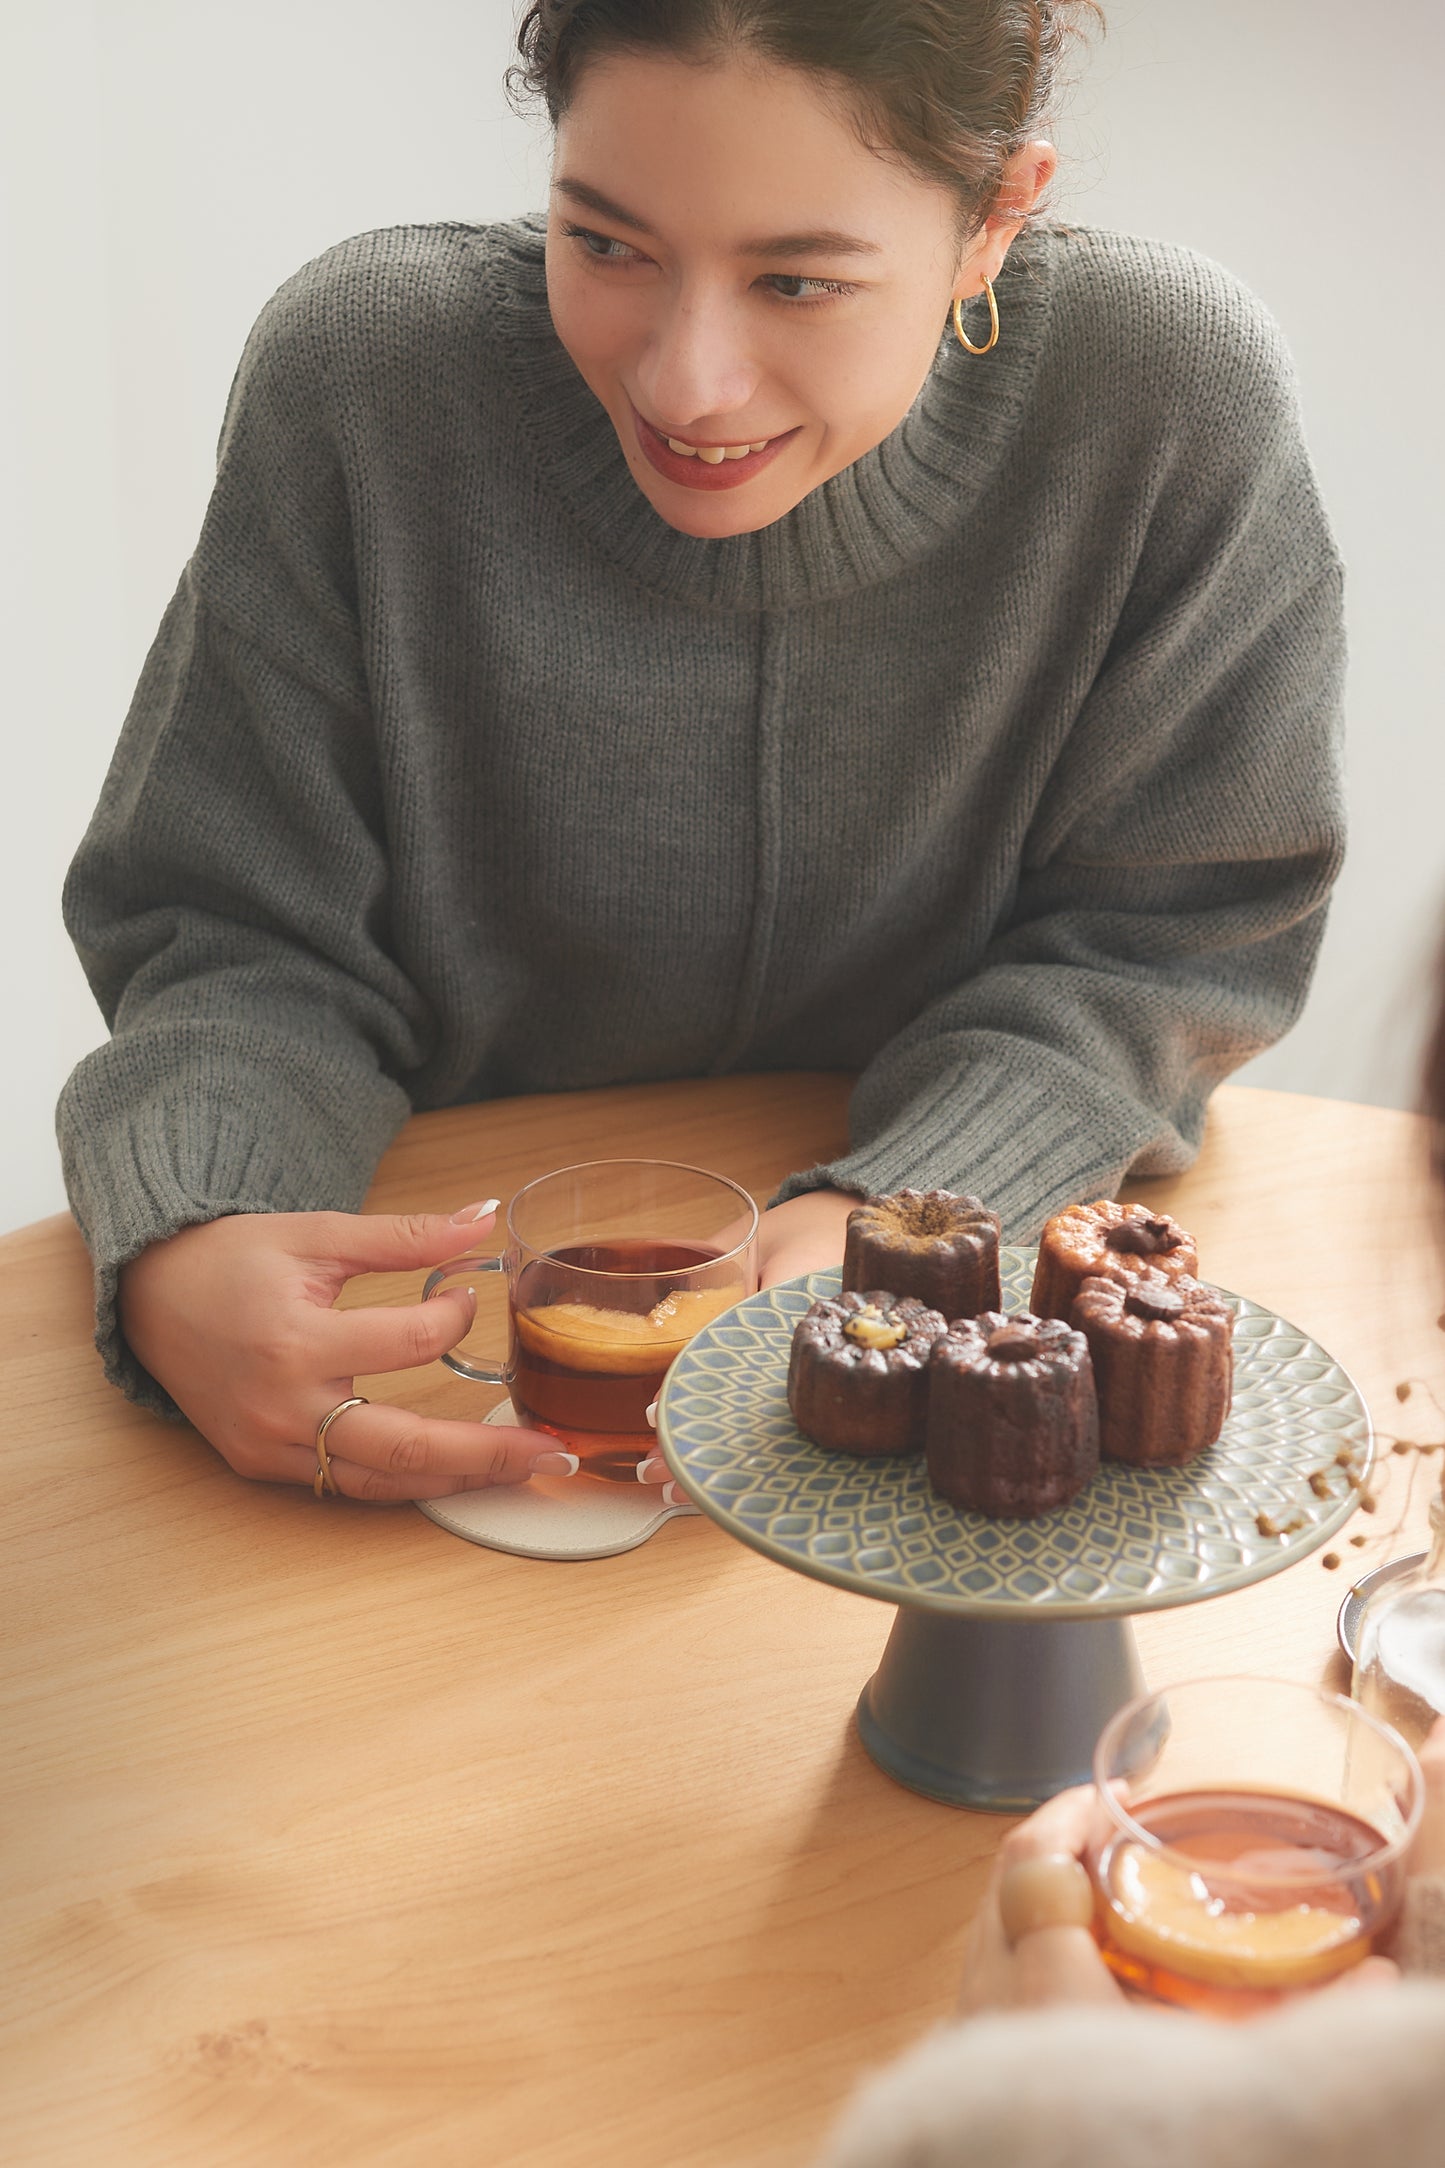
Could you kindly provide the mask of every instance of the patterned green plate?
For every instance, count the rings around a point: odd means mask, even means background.
[[[1347,1521],[1357,1496],[1340,1453],[1350,1453],[1357,1482],[1369,1466],[1373,1435],[1364,1402],[1340,1365],[1302,1332],[1246,1298],[1225,1295],[1235,1312],[1235,1400],[1220,1440],[1183,1470],[1146,1470],[1109,1462],[1072,1504],[1032,1521],[1001,1521],[959,1511],[933,1493],[921,1459],[864,1461],[817,1448],[798,1433],[786,1403],[786,1380],[793,1329],[814,1298],[837,1292],[841,1275],[835,1270],[767,1289],[704,1328],[675,1360],[659,1400],[658,1431],[669,1464],[689,1496],[732,1534],[779,1562],[844,1588],[888,1601],[985,1616],[1017,1616],[1020,1605],[1055,1618],[1094,1618],[1170,1607],[1247,1586],[1307,1556]],[[1026,1309],[1035,1252],[1009,1248],[1003,1252],[1004,1307]],[[1264,1535],[1259,1515],[1290,1532]]]

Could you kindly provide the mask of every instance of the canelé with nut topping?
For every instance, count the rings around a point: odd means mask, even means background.
[[[934,1343],[946,1330],[943,1316],[917,1299],[879,1290],[855,1291],[815,1301],[793,1333],[787,1391],[788,1403],[800,1431],[822,1447],[862,1456],[900,1455],[921,1450],[926,1412],[929,1357]]]
[[[848,1215],[842,1285],[846,1291],[881,1287],[901,1296],[914,1296],[950,1320],[1000,1306],[999,1217],[974,1196],[935,1189],[920,1192],[907,1187],[894,1194],[870,1198]]]
[[[1124,1279],[1086,1279],[1073,1304],[1070,1321],[1088,1340],[1099,1407],[1101,1452],[1105,1458],[1147,1466],[1183,1466],[1218,1438],[1232,1400],[1232,1316],[1222,1298],[1189,1276],[1146,1270]]]
[[[1041,1236],[1029,1307],[1035,1315],[1068,1319],[1079,1288],[1090,1277],[1126,1278],[1149,1269],[1170,1276],[1197,1273],[1198,1259],[1194,1240],[1176,1220],[1141,1205],[1102,1200],[1092,1204],[1071,1206],[1048,1220]]]
[[[1086,1487],[1099,1465],[1098,1420],[1089,1350],[1084,1336],[1062,1320],[994,1311],[955,1323],[935,1342],[930,1362],[926,1447],[929,1478],[936,1491],[959,1507],[997,1517],[1033,1517],[1066,1504]]]

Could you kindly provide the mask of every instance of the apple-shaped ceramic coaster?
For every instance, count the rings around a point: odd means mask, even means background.
[[[449,1532],[483,1546],[529,1558],[582,1560],[614,1556],[641,1545],[669,1519],[698,1515],[698,1508],[685,1502],[668,1505],[661,1498],[661,1486],[607,1481],[579,1475],[574,1477],[533,1478],[519,1485],[461,1493],[419,1503],[419,1510]],[[509,1400],[504,1400],[483,1419],[490,1424],[510,1424],[519,1421]]]

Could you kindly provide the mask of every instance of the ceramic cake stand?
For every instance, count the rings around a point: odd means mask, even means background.
[[[1366,1407],[1343,1369],[1303,1333],[1244,1297],[1225,1296],[1234,1310],[1235,1400],[1221,1439],[1183,1470],[1143,1470],[1109,1462],[1073,1504],[1029,1522],[962,1513],[933,1493],[921,1458],[863,1461],[812,1446],[794,1427],[785,1396],[792,1331],[814,1298],[839,1291],[836,1270],[765,1290],[702,1329],[673,1364],[658,1404],[658,1435],[676,1478],[701,1510],[766,1557],[813,1577],[898,1606],[879,1668],[863,1689],[856,1715],[865,1748],[884,1770],[912,1789],[959,1806],[1018,1812],[1089,1776],[1093,1746],[1105,1721],[1143,1686],[1130,1615],[1201,1600],[1250,1585],[1307,1557],[1346,1521],[1357,1501],[1346,1454],[1358,1480],[1368,1469],[1373,1439]],[[1034,1252],[1003,1251],[1004,1305],[1027,1308]],[[1262,1534],[1259,1515],[1290,1532]]]

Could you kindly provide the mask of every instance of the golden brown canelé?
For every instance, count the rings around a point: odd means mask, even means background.
[[[914,1296],[950,1320],[1000,1307],[999,1249],[1000,1221],[978,1198],[935,1189],[920,1192],[906,1187],[893,1195],[869,1198],[848,1216],[842,1284],[845,1291],[881,1287],[901,1296]]]
[[[955,1323],[934,1345],[930,1362],[926,1447],[929,1478],[935,1490],[958,1506],[995,1517],[1033,1517],[1065,1504],[1085,1488],[1099,1465],[1098,1420],[1089,1352],[1084,1336],[1061,1320],[992,1312]]]
[[[1071,1206],[1046,1222],[1041,1238],[1029,1306],[1034,1315],[1069,1319],[1074,1299],[1085,1279],[1093,1277],[1124,1278],[1144,1270],[1193,1275],[1199,1266],[1194,1238],[1167,1214],[1151,1212],[1147,1207],[1102,1200],[1092,1204]]]
[[[1089,1342],[1099,1408],[1101,1453],[1105,1458],[1148,1466],[1181,1467],[1218,1438],[1232,1401],[1232,1315],[1221,1297],[1191,1277],[1144,1270],[1125,1279],[1093,1278],[1085,1281],[1072,1307],[1072,1322]]]
[[[944,1317],[918,1300],[877,1290],[848,1292],[814,1302],[794,1331],[787,1389],[788,1402],[798,1428],[817,1444],[854,1455],[899,1455],[921,1450],[927,1401],[928,1366],[932,1345],[946,1330]]]

